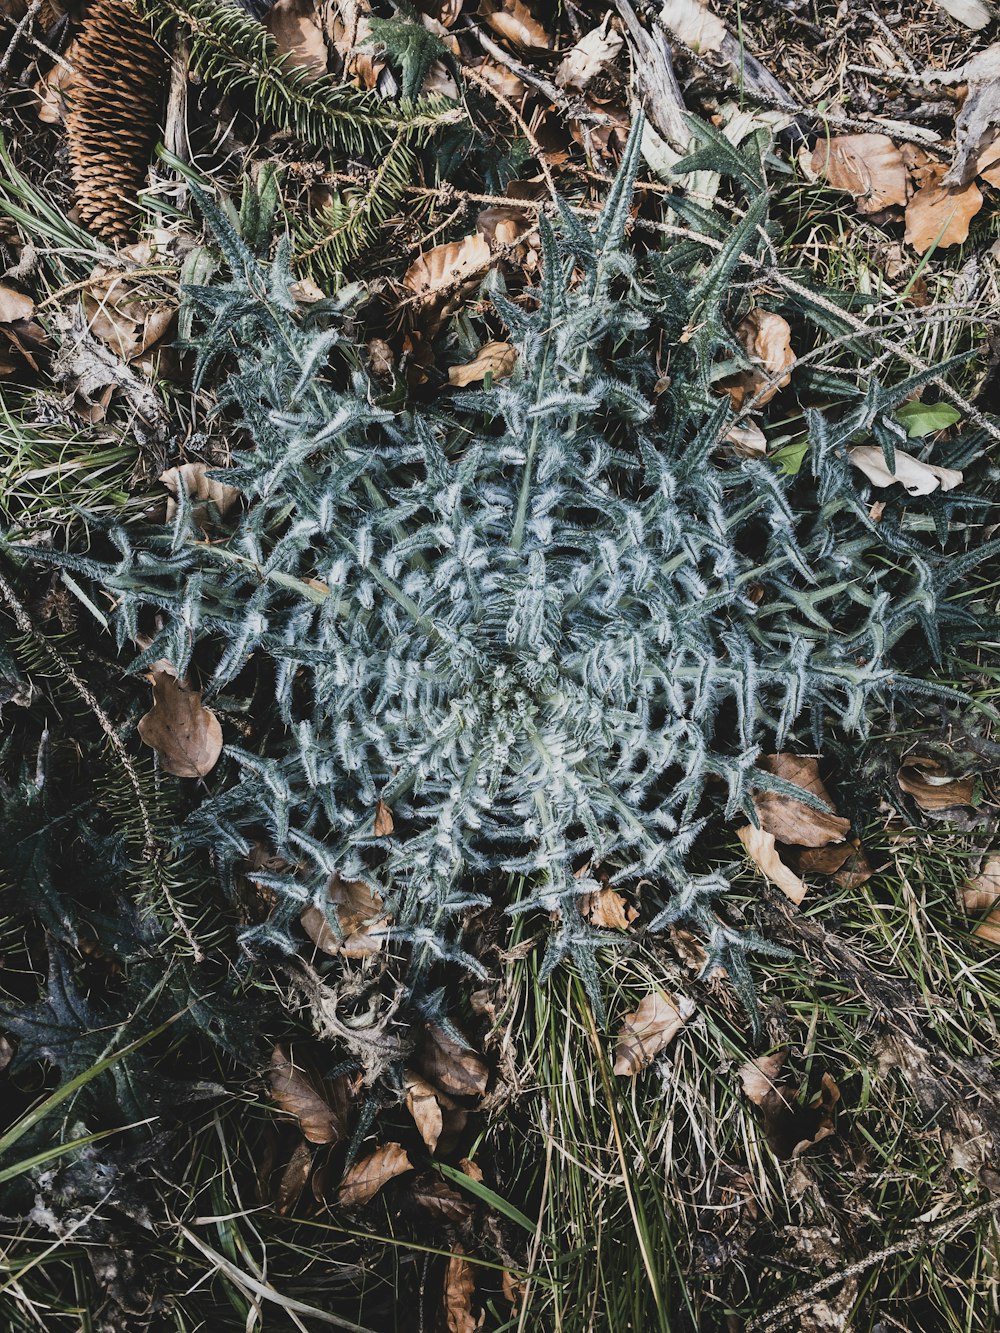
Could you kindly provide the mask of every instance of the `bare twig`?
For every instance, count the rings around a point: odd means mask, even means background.
[[[915,1229],[909,1232],[898,1242],[873,1252],[855,1263],[818,1281],[804,1291],[792,1302],[780,1310],[773,1310],[750,1321],[746,1326],[746,1333],[756,1333],[781,1327],[811,1306],[819,1295],[837,1285],[861,1274],[895,1256],[931,1246],[948,1237],[953,1230],[961,1230],[982,1217],[1000,1212],[1000,1198],[995,1197],[961,1215],[947,1219],[929,1230]]]
[[[0,79],[5,75],[11,63],[22,38],[32,25],[41,8],[42,0],[33,0],[28,9],[15,28],[6,51],[0,61]]]

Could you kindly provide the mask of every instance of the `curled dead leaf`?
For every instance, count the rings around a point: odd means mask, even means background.
[[[737,829],[737,834],[750,857],[767,878],[772,881],[796,906],[802,901],[807,891],[807,884],[785,864],[778,853],[774,835],[764,830],[747,825]]]
[[[165,335],[176,312],[176,305],[142,295],[141,280],[120,269],[99,264],[92,269],[82,293],[82,303],[91,333],[124,361],[131,361],[143,355]],[[149,264],[153,257],[152,247],[146,243],[139,243],[123,250],[123,256],[139,267]]]
[[[191,690],[186,681],[178,679],[174,670],[160,667],[149,672],[153,687],[153,706],[138,722],[138,733],[143,742],[155,751],[162,769],[171,775],[184,778],[203,778],[215,767],[223,748],[222,728],[215,714],[203,706],[201,690]]]
[[[484,380],[488,374],[495,380],[511,375],[517,359],[517,351],[510,343],[502,341],[492,341],[482,346],[472,361],[450,367],[448,371],[449,384],[459,387]]]
[[[835,1133],[833,1110],[840,1098],[839,1088],[829,1072],[822,1075],[820,1089],[806,1106],[798,1103],[795,1083],[781,1076],[787,1054],[787,1048],[748,1062],[739,1070],[744,1093],[762,1111],[766,1139],[777,1157],[784,1159],[797,1157],[807,1149]]]
[[[613,62],[624,45],[624,37],[612,25],[612,15],[608,13],[601,24],[588,32],[577,41],[560,63],[555,72],[555,82],[560,87],[582,91],[605,67]]]
[[[373,829],[375,837],[388,837],[394,832],[394,822],[391,808],[380,798],[377,803]]]
[[[926,180],[911,198],[906,208],[904,240],[920,254],[926,253],[932,246],[941,249],[964,242],[968,236],[971,221],[983,206],[983,195],[974,180],[965,185],[950,189],[942,183],[945,168],[935,163],[929,170]]]
[[[993,855],[988,858],[979,874],[967,882],[962,891],[963,905],[967,913],[978,915],[988,911],[976,924],[973,933],[978,937],[993,944],[1000,944],[1000,909],[997,905],[1000,900],[1000,856]]]
[[[0,282],[0,324],[10,324],[29,319],[33,316],[35,306],[32,298],[6,283]]]
[[[275,1211],[280,1215],[286,1215],[291,1212],[300,1197],[309,1177],[312,1168],[313,1154],[308,1142],[304,1137],[297,1144],[281,1175],[275,1195]]]
[[[405,1101],[408,1109],[424,1142],[432,1154],[435,1150],[443,1128],[443,1117],[438,1090],[418,1074],[411,1070],[405,1070],[404,1075]]]
[[[765,455],[767,451],[767,440],[761,428],[753,420],[735,424],[729,427],[724,437],[725,442],[732,444],[737,454],[744,457],[757,457]]]
[[[214,505],[222,519],[240,501],[240,493],[238,489],[209,476],[209,472],[218,470],[211,465],[201,462],[192,462],[168,469],[160,474],[159,479],[169,493],[166,518],[168,522],[172,522],[177,513],[178,501],[182,488],[191,502],[193,520],[200,528],[206,528],[210,518],[210,506]]]
[[[717,52],[721,49],[727,34],[725,26],[711,11],[697,0],[665,0],[660,16],[660,22],[676,38],[691,50],[701,54]]]
[[[439,1176],[433,1174],[418,1181],[410,1195],[410,1201],[437,1222],[459,1227],[468,1225],[474,1215],[475,1207],[469,1196],[451,1187]]]
[[[322,30],[317,20],[318,8],[309,0],[275,0],[267,11],[264,22],[279,50],[294,67],[317,76],[327,73],[328,53]]]
[[[929,812],[972,804],[975,790],[975,776],[956,777],[948,773],[939,760],[923,755],[915,754],[908,756],[897,772],[897,781],[901,789],[913,798],[920,809]]]
[[[791,346],[791,330],[789,324],[781,315],[755,307],[737,325],[735,333],[750,358],[759,362],[763,368],[744,371],[721,382],[720,386],[729,393],[735,407],[740,408],[745,400],[752,399],[757,406],[763,406],[792,381],[789,371],[796,358]]]
[[[522,0],[483,0],[480,11],[487,25],[496,33],[514,46],[523,49],[547,50],[553,45],[546,30]]]
[[[285,1045],[277,1043],[272,1052],[269,1075],[272,1097],[278,1106],[297,1120],[304,1136],[312,1144],[335,1144],[346,1134],[350,1091],[347,1078],[340,1078],[324,1085],[323,1081],[295,1061]]]
[[[490,1070],[484,1059],[466,1043],[457,1041],[438,1025],[430,1024],[426,1030],[421,1052],[420,1066],[426,1078],[453,1095],[475,1097],[484,1095]]]
[[[422,302],[431,300],[456,286],[480,280],[488,270],[491,260],[489,246],[478,232],[457,241],[436,246],[422,254],[406,271],[402,279],[402,286]]]
[[[908,176],[900,151],[888,136],[880,134],[858,134],[836,137],[820,142],[814,150],[811,162],[812,170],[834,188],[847,191],[855,197],[859,213],[874,213],[893,205],[906,206],[908,195]]]
[[[345,1173],[338,1190],[338,1203],[347,1208],[358,1207],[368,1202],[392,1179],[414,1169],[405,1150],[397,1143],[391,1142],[376,1149],[373,1153],[349,1167]]]
[[[448,1333],[474,1333],[482,1327],[482,1321],[472,1315],[472,1303],[475,1292],[475,1281],[472,1267],[464,1257],[464,1251],[461,1246],[456,1246],[449,1259],[445,1274],[442,1298],[442,1307],[444,1326]]]
[[[636,920],[639,914],[620,893],[609,887],[604,887],[593,892],[582,895],[580,902],[580,912],[595,927],[604,929],[625,930]]]
[[[650,1063],[674,1038],[695,1009],[693,1002],[655,990],[643,998],[636,1011],[625,1016],[616,1046],[613,1072],[620,1076],[634,1076]]]
[[[848,449],[848,456],[850,463],[864,473],[875,486],[886,487],[898,482],[913,496],[929,494],[938,489],[948,491],[962,483],[963,473],[959,470],[941,467],[924,462],[897,448],[895,452],[895,471],[891,472],[887,469],[882,449],[876,446],[862,445]]]
[[[763,829],[779,841],[808,848],[821,848],[830,843],[842,843],[850,830],[850,821],[835,814],[833,802],[820,777],[818,763],[814,757],[781,753],[763,756],[758,762],[758,768],[794,784],[820,798],[829,808],[829,813],[818,811],[796,799],[777,792],[754,790],[752,799]]]
[[[329,955],[343,954],[348,957],[363,957],[378,952],[385,943],[388,918],[382,915],[382,898],[362,881],[346,880],[334,873],[327,886],[327,895],[334,906],[341,931],[340,938],[330,923],[324,910],[317,906],[308,906],[300,915],[300,923],[315,946]]]

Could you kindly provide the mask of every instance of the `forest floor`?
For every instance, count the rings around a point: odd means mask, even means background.
[[[735,335],[746,356],[722,387],[738,415],[727,446],[797,475],[806,449],[802,420],[826,382],[923,374],[933,391],[903,406],[911,496],[954,484],[936,462],[968,426],[984,444],[966,479],[983,498],[968,542],[993,538],[1000,453],[1000,32],[982,0],[824,0],[531,4],[515,0],[280,0],[263,14],[218,0],[0,1],[0,1034],[0,1327],[49,1333],[366,1329],[376,1333],[628,1330],[982,1333],[1000,1326],[1000,762],[991,709],[1000,694],[996,577],[987,564],[958,593],[985,624],[979,644],[945,656],[933,675],[964,699],[883,719],[859,748],[774,758],[774,771],[820,794],[829,814],[778,796],[761,823],[715,821],[696,855],[701,869],[730,874],[724,919],[778,949],[752,955],[753,1013],[691,929],[646,932],[641,886],[589,894],[581,910],[620,941],[600,959],[605,1021],[572,966],[540,980],[542,920],[470,908],[466,942],[486,976],[462,992],[455,1028],[430,1025],[395,1084],[369,1087],[310,1009],[309,988],[341,947],[325,921],[302,912],[298,972],[265,958],[247,972],[235,940],[272,910],[270,880],[289,868],[263,841],[229,884],[213,861],[169,867],[153,895],[144,801],[178,824],[211,785],[222,742],[252,734],[231,697],[211,701],[156,666],[136,675],[106,627],[114,599],[73,574],[32,567],[24,546],[100,549],[105,519],[138,533],[193,503],[223,520],[233,499],[217,477],[239,444],[211,425],[218,384],[194,382],[182,285],[209,282],[219,264],[195,192],[210,195],[259,254],[290,234],[296,301],[306,310],[349,281],[366,289],[356,332],[372,379],[420,402],[510,373],[502,331],[481,347],[490,272],[517,294],[537,284],[553,192],[587,222],[605,201],[639,109],[647,121],[629,235],[649,248],[741,216],[742,196],[705,162],[672,170],[699,143],[690,115],[740,149],[761,145],[769,198],[768,259],[735,293],[745,315]],[[848,323],[806,332],[782,304],[805,281]],[[360,958],[379,901],[334,900]],[[868,466],[874,523],[896,487]],[[238,976],[237,1013],[211,1003]],[[393,813],[379,804],[375,835],[392,835]]]

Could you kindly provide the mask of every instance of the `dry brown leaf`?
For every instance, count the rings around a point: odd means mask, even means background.
[[[136,279],[126,272],[99,264],[92,269],[82,293],[82,302],[91,333],[125,361],[131,361],[143,355],[164,336],[175,314],[176,306],[162,301],[145,299],[140,295]],[[122,251],[124,257],[141,267],[150,263],[153,257],[152,247],[146,243],[138,243]]]
[[[155,669],[149,673],[153,687],[153,706],[138,722],[138,733],[143,742],[155,750],[161,766],[166,773],[183,778],[201,778],[211,772],[221,755],[223,744],[222,728],[216,715],[202,705],[202,691],[191,689],[185,681],[178,679],[172,669]]]
[[[875,486],[886,487],[898,482],[913,496],[929,494],[938,489],[947,491],[961,484],[964,475],[960,470],[945,468],[926,463],[897,448],[895,452],[895,473],[890,473],[886,467],[885,460],[881,447],[864,445],[851,448],[847,452],[850,463],[864,473]]]
[[[314,1144],[329,1144],[338,1142],[347,1131],[348,1085],[346,1079],[339,1079],[332,1082],[328,1088],[315,1076],[294,1061],[287,1047],[278,1042],[272,1052],[269,1075],[272,1097],[279,1107],[297,1120],[305,1138]]]
[[[650,1063],[676,1036],[694,1009],[693,1003],[655,990],[642,999],[636,1011],[625,1016],[615,1051],[614,1074],[621,1076],[634,1076]]]
[[[324,36],[316,17],[318,10],[312,0],[275,0],[267,12],[264,23],[274,39],[279,50],[293,66],[318,76],[327,73],[328,54]]]
[[[380,798],[377,803],[373,829],[375,837],[386,837],[392,835],[394,828],[394,822],[391,808]]]
[[[471,71],[485,82],[491,90],[511,103],[520,109],[529,91],[527,85],[512,71],[505,66],[488,58],[467,65]]]
[[[7,1037],[0,1035],[0,1071],[4,1070],[11,1062],[15,1053],[15,1049],[13,1045]]]
[[[921,810],[934,811],[972,803],[975,787],[975,776],[956,777],[948,773],[936,759],[921,755],[910,755],[897,771],[897,782],[902,790],[912,796]]]
[[[345,1172],[338,1191],[338,1202],[345,1207],[358,1207],[368,1202],[392,1179],[413,1169],[407,1153],[398,1143],[391,1142],[378,1148],[367,1157],[355,1163]]]
[[[432,1024],[427,1027],[421,1053],[420,1063],[423,1074],[435,1084],[454,1095],[463,1096],[482,1096],[486,1091],[489,1069],[484,1059],[468,1045],[457,1041],[437,1025]]]
[[[626,930],[637,918],[639,914],[620,893],[608,886],[584,895],[580,898],[580,911],[594,927],[607,929]]]
[[[514,1277],[510,1270],[505,1268],[502,1277],[502,1292],[504,1297],[514,1308],[514,1313],[518,1310],[525,1291],[525,1283],[521,1280]]]
[[[842,843],[850,830],[850,821],[835,814],[833,802],[820,777],[817,760],[813,757],[782,753],[763,756],[758,761],[758,767],[775,776],[791,782],[818,797],[829,807],[829,813],[821,812],[794,798],[770,791],[753,791],[752,799],[763,829],[782,842],[809,848],[825,847],[831,843]]]
[[[555,72],[555,81],[558,86],[581,91],[608,65],[614,61],[624,45],[624,38],[612,25],[612,15],[608,13],[601,24],[587,33],[577,41],[560,63]]]
[[[415,297],[417,305],[429,304],[445,298],[455,292],[479,283],[490,267],[491,255],[489,245],[477,231],[461,240],[434,247],[420,256],[406,271],[402,279],[402,287]]]
[[[0,324],[11,324],[21,320],[26,320],[31,318],[34,312],[34,300],[6,283],[0,282]]]
[[[78,41],[74,38],[65,49],[62,61],[55,64],[50,71],[35,84],[34,91],[39,99],[37,114],[40,121],[46,124],[62,124],[65,120],[73,94],[76,80],[75,65],[79,55]]]
[[[316,947],[331,955],[343,954],[348,957],[362,957],[378,952],[385,943],[388,919],[382,914],[382,899],[362,881],[346,880],[335,874],[328,883],[327,894],[335,908],[342,935],[339,939],[324,910],[316,906],[307,907],[300,915],[300,923]]]
[[[847,191],[855,197],[859,211],[863,213],[879,212],[892,205],[906,206],[908,195],[908,177],[901,153],[889,137],[879,134],[859,134],[836,137],[818,144],[812,155],[811,168],[832,187]]]
[[[438,1090],[418,1074],[411,1070],[405,1070],[404,1075],[405,1101],[408,1109],[424,1142],[432,1154],[436,1149],[444,1124]]]
[[[241,496],[238,489],[209,476],[209,472],[221,470],[202,462],[192,462],[168,469],[161,474],[159,478],[169,492],[166,517],[168,522],[172,522],[177,512],[177,503],[182,485],[191,503],[193,520],[197,526],[204,528],[210,520],[210,505],[214,505],[223,519],[239,501]]]
[[[779,391],[790,383],[789,370],[796,360],[790,341],[791,331],[788,323],[781,315],[755,307],[736,326],[735,333],[749,356],[762,364],[763,372],[755,369],[743,372],[722,383],[738,409],[747,398],[753,399],[755,406],[762,406],[771,400]]]
[[[352,2],[353,15],[347,26],[339,15],[334,15],[329,30],[333,46],[343,63],[346,78],[362,89],[372,90],[376,88],[380,76],[385,68],[385,61],[375,57],[375,45],[371,42],[372,32],[370,23],[366,14],[358,12],[358,6]]]
[[[527,49],[548,50],[552,44],[551,39],[545,29],[522,0],[484,0],[481,10],[484,21],[493,31],[516,47]]]
[[[739,455],[746,457],[761,456],[766,454],[767,448],[767,440],[762,430],[755,422],[749,421],[735,424],[729,427],[724,437],[724,441],[731,444]]]
[[[447,1333],[474,1333],[482,1327],[483,1319],[476,1319],[472,1313],[472,1302],[475,1291],[473,1268],[464,1257],[464,1251],[460,1246],[456,1246],[450,1257],[445,1274],[442,1301],[442,1312]]]
[[[764,830],[747,825],[737,830],[737,835],[751,858],[768,879],[772,881],[793,903],[800,904],[807,891],[807,884],[780,859],[774,836]]]
[[[920,254],[926,253],[932,246],[941,249],[964,242],[968,237],[971,220],[983,206],[983,195],[974,180],[965,185],[950,189],[943,184],[944,167],[934,163],[926,179],[910,200],[906,208],[904,240]]]
[[[720,51],[727,34],[725,25],[697,0],[666,0],[658,19],[677,39],[692,50],[701,54]]]
[[[450,367],[448,371],[449,384],[459,387],[484,380],[488,373],[494,380],[508,376],[512,373],[517,357],[517,351],[510,343],[502,341],[492,341],[482,346],[472,361]]]
[[[785,1159],[795,1157],[834,1133],[833,1109],[840,1098],[839,1088],[830,1074],[823,1074],[819,1091],[805,1107],[797,1102],[795,1085],[780,1076],[788,1051],[781,1050],[745,1063],[739,1071],[744,1092],[750,1101],[762,1110],[767,1141],[777,1157]]]
[[[996,905],[1000,897],[1000,856],[989,857],[979,874],[967,882],[962,891],[963,903],[966,913],[979,915],[989,909],[989,913],[978,922],[973,932],[976,936],[994,944],[1000,944],[1000,909]]]
[[[438,1176],[432,1175],[419,1181],[410,1194],[409,1201],[422,1209],[434,1220],[455,1226],[466,1226],[471,1220],[475,1210],[475,1205],[468,1195],[460,1192],[450,1186]]]
[[[286,1215],[294,1208],[307,1182],[312,1166],[312,1150],[304,1137],[297,1144],[280,1178],[275,1196],[275,1210],[280,1215]]]

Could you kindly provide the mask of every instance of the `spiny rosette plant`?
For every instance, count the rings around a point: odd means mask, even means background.
[[[238,518],[207,538],[183,502],[171,528],[112,530],[118,562],[59,556],[112,593],[119,641],[138,645],[158,625],[132,669],[166,658],[183,674],[196,654],[209,701],[244,725],[254,744],[228,746],[229,771],[181,830],[186,847],[209,846],[231,871],[263,831],[290,869],[258,876],[276,902],[268,919],[244,932],[249,950],[296,950],[299,914],[313,904],[340,930],[326,891],[331,875],[365,882],[384,899],[390,938],[406,955],[407,993],[418,1008],[434,1009],[440,961],[482,969],[461,943],[460,918],[513,883],[528,888],[506,911],[552,915],[545,970],[571,956],[599,1004],[595,951],[614,937],[591,928],[579,910],[597,867],[616,884],[643,882],[651,929],[687,917],[710,937],[709,967],[723,961],[739,983],[752,937],[729,928],[716,911],[723,876],[692,873],[692,850],[711,814],[754,818],[751,791],[766,788],[816,801],[754,765],[763,747],[819,744],[828,732],[857,733],[895,698],[934,689],[915,676],[952,639],[975,634],[975,622],[946,596],[985,553],[945,551],[957,494],[890,501],[875,524],[866,483],[847,461],[848,444],[875,436],[888,455],[904,434],[888,415],[921,381],[886,388],[829,377],[838,397],[828,416],[810,411],[807,466],[793,479],[764,457],[741,457],[723,442],[733,410],[710,386],[720,358],[734,358],[745,265],[768,244],[760,142],[739,154],[715,140],[690,163],[734,172],[752,194],[741,222],[714,251],[694,239],[643,254],[625,238],[640,147],[638,127],[594,229],[563,206],[555,230],[543,217],[541,286],[513,301],[494,276],[487,294],[518,355],[510,378],[405,406],[368,375],[351,330],[352,291],[305,312],[292,298],[286,246],[265,270],[209,199],[201,200],[232,276],[187,292],[197,316],[198,386],[211,386],[243,445],[223,479],[244,497]],[[944,462],[967,463],[980,441],[956,440]],[[394,812],[393,836],[375,836],[378,801]]]

